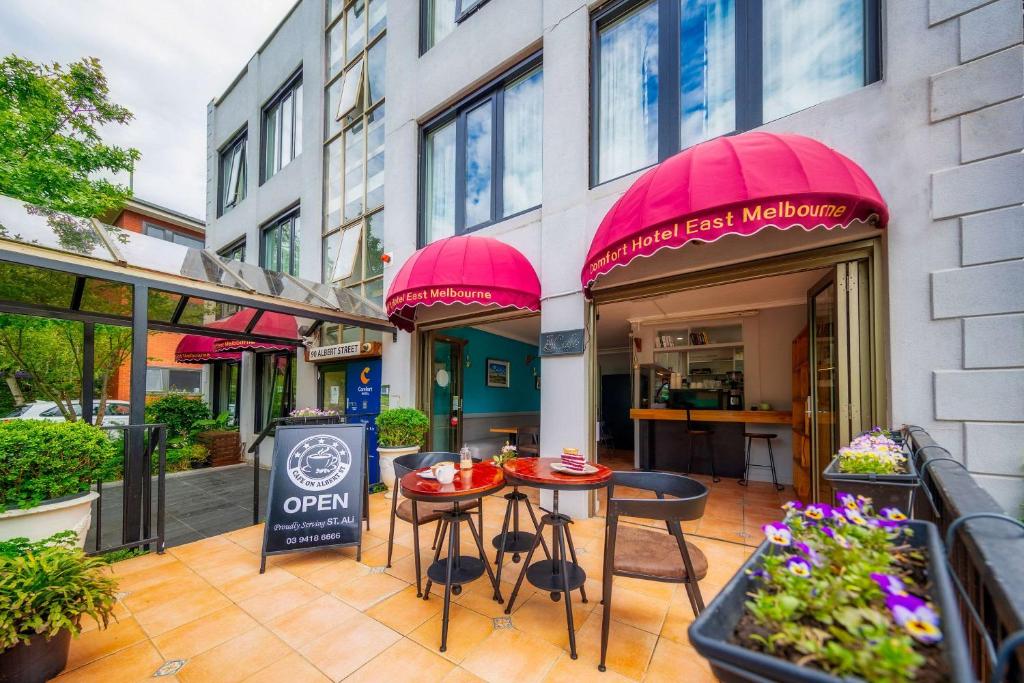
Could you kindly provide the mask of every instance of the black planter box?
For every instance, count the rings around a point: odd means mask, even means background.
[[[714,675],[726,683],[746,682],[831,683],[841,680],[819,669],[799,666],[781,658],[747,649],[730,641],[736,626],[746,609],[744,603],[756,580],[747,575],[747,569],[757,569],[769,545],[765,540],[688,629],[691,645],[710,662]],[[929,556],[929,577],[933,586],[929,598],[939,611],[943,636],[942,646],[949,670],[949,680],[955,683],[974,683],[970,658],[961,624],[954,588],[947,571],[943,546],[936,527],[929,522],[912,521],[906,523],[915,532],[909,543],[915,547],[927,547]]]
[[[40,634],[32,635],[27,643],[21,643],[0,652],[0,683],[42,683],[55,677],[65,668],[68,659],[71,636],[70,631],[65,629],[50,639]]]
[[[871,498],[875,512],[884,507],[895,507],[909,516],[913,513],[913,495],[920,482],[913,456],[905,453],[907,472],[903,474],[881,474],[843,473],[839,471],[839,459],[837,455],[822,473],[822,477],[837,491],[860,495]]]

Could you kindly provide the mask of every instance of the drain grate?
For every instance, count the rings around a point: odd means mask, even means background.
[[[159,677],[170,676],[178,673],[182,669],[186,662],[184,659],[174,659],[165,661],[163,665],[153,674],[153,677]]]
[[[504,616],[502,617],[496,617],[492,619],[493,627],[496,630],[504,630],[513,628],[512,618],[508,616]]]
[[[380,566],[378,567],[371,567],[369,574],[383,574],[386,570],[386,566]]]

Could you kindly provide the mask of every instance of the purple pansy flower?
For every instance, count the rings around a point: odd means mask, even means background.
[[[803,513],[808,518],[815,521],[819,521],[823,520],[831,514],[832,508],[830,505],[824,504],[810,504]]]
[[[891,595],[886,598],[886,603],[896,623],[918,641],[927,644],[933,644],[941,641],[942,635],[939,625],[939,618],[936,612],[923,601],[913,596],[903,596]]]
[[[854,495],[842,492],[837,492],[837,499],[842,507],[848,510],[859,510],[857,499]]]
[[[762,529],[768,541],[775,545],[788,546],[792,543],[792,533],[788,527],[784,523],[778,522],[774,522],[763,525]]]
[[[901,597],[909,595],[906,590],[905,585],[899,578],[893,575],[878,573],[873,573],[869,576],[879,587],[882,591],[888,595]]]
[[[756,569],[748,569],[746,573],[750,577],[758,579],[767,579],[769,576],[768,572],[762,568]]]
[[[798,510],[802,508],[802,503],[798,500],[790,500],[785,503],[780,507],[787,512]]]
[[[894,507],[888,507],[880,509],[879,513],[884,519],[897,522],[907,520],[907,516],[900,510]]]
[[[832,522],[838,526],[842,526],[848,523],[844,513],[844,509],[839,507],[831,508],[830,514],[830,518]]]
[[[801,542],[794,543],[794,547],[800,552],[816,567],[820,567],[824,565],[824,561],[821,555],[815,550],[805,543]]]
[[[789,572],[794,575],[801,578],[808,578],[811,574],[811,567],[807,560],[801,557],[794,556],[787,559],[785,565]]]
[[[858,509],[846,509],[845,515],[849,522],[859,526],[867,526],[868,522]]]
[[[841,534],[826,526],[823,531],[828,537],[832,539],[841,547],[848,550],[851,546],[850,542]]]

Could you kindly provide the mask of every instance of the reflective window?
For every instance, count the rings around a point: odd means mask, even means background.
[[[245,240],[244,238],[218,251],[218,254],[222,260],[229,261],[245,261]]]
[[[148,222],[144,222],[144,233],[149,236],[155,237],[165,241],[189,247],[201,249],[205,246],[204,240],[160,226]]]
[[[329,29],[326,41],[327,57],[327,77],[330,78],[339,73],[345,62],[344,36],[345,22],[339,21]]]
[[[491,199],[491,181],[493,161],[492,154],[492,136],[493,102],[489,100],[484,104],[470,111],[466,114],[465,171],[465,226],[471,227],[489,220],[492,214]]]
[[[245,198],[247,177],[246,150],[247,134],[243,131],[221,151],[219,159],[219,185],[218,202],[219,216],[232,209]]]
[[[384,182],[385,148],[384,107],[380,106],[371,113],[368,118],[367,140],[366,197],[366,209],[371,210],[383,204],[384,200]]]
[[[386,27],[386,0],[369,0],[368,34],[371,40],[381,33]]]
[[[342,165],[342,140],[339,138],[334,140],[326,146],[324,157],[324,219],[323,225],[325,230],[338,227],[341,223]]]
[[[301,153],[302,87],[300,70],[295,77],[265,108],[263,114],[263,180],[268,179]]]
[[[680,141],[684,148],[705,140],[732,132],[736,127],[735,105],[736,81],[735,58],[735,13],[734,0],[681,0],[680,48]]]
[[[542,187],[543,96],[542,73],[539,69],[514,82],[504,90],[504,104],[503,147],[504,153],[503,176],[503,207],[505,215],[511,215],[540,204]]]
[[[487,2],[487,0],[421,0],[422,21],[421,50],[425,52],[453,31],[458,23]]]
[[[367,53],[368,87],[368,103],[372,105],[381,100],[385,94],[386,39],[381,39],[370,48]]]
[[[299,275],[299,230],[300,224],[299,213],[295,211],[277,219],[268,226],[263,229],[261,244],[261,266],[267,270],[283,272],[293,275]]]
[[[359,55],[366,44],[366,9],[364,0],[356,0],[346,11],[346,60],[350,60]]]
[[[455,143],[456,123],[452,121],[427,133],[425,141],[425,213],[426,242],[430,242],[455,235]]]
[[[343,215],[345,222],[357,217],[363,212],[364,174],[364,137],[363,121],[359,120],[345,132],[344,141],[345,160],[344,165],[344,210]]]

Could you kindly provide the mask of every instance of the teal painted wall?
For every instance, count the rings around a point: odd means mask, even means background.
[[[464,360],[471,359],[471,368],[463,367],[464,397],[463,414],[514,412],[540,412],[540,391],[536,389],[534,370],[540,375],[540,363],[537,346],[471,328],[454,328],[440,332],[444,335],[464,339],[468,342],[464,347]],[[485,379],[486,362],[488,358],[510,361],[510,388],[487,387]],[[528,366],[525,361],[528,354],[534,359]]]

